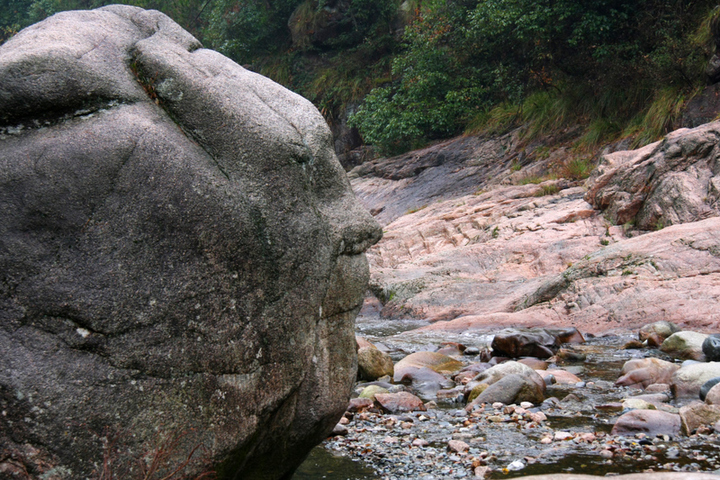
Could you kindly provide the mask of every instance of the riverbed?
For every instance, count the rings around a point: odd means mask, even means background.
[[[504,478],[547,473],[587,473],[600,475],[649,471],[699,471],[712,472],[720,470],[720,440],[712,428],[691,436],[613,436],[610,432],[615,421],[624,411],[616,407],[623,399],[643,392],[613,385],[625,362],[634,358],[654,357],[673,360],[655,348],[622,348],[636,336],[630,333],[623,335],[586,337],[586,343],[571,347],[583,361],[558,361],[555,366],[570,371],[583,381],[572,385],[550,385],[544,402],[527,410],[542,413],[548,418],[540,423],[529,422],[510,407],[495,405],[471,412],[465,411],[464,404],[449,400],[436,400],[437,408],[399,415],[373,413],[351,415],[346,435],[331,438],[316,448],[296,474],[293,480],[438,480],[472,478],[479,472],[486,478]],[[481,349],[490,345],[494,331],[455,334],[414,331],[428,323],[418,320],[385,320],[378,317],[359,317],[356,332],[387,351],[395,361],[413,352],[437,349],[441,343],[450,341]],[[451,439],[463,442],[470,448],[460,453],[448,447]],[[480,360],[469,356],[457,357],[468,364]],[[681,406],[670,402],[671,408]]]

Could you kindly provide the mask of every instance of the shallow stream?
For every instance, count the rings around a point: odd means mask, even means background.
[[[623,412],[614,409],[599,409],[595,407],[619,402],[628,396],[643,392],[613,385],[625,361],[650,356],[671,360],[656,349],[621,349],[632,337],[628,335],[588,338],[585,344],[572,346],[573,350],[586,356],[583,362],[556,364],[581,378],[584,384],[547,387],[546,398],[556,397],[557,403],[544,402],[542,410],[548,417],[539,428],[530,427],[499,410],[468,414],[462,404],[438,401],[438,409],[404,415],[372,415],[361,418],[356,415],[349,426],[348,436],[329,439],[314,450],[292,480],[445,480],[459,478],[474,479],[473,466],[482,465],[489,467],[486,478],[509,478],[527,475],[571,472],[600,475],[648,471],[715,471],[720,469],[720,440],[715,432],[690,436],[644,438],[611,436],[610,432],[615,421]],[[427,324],[420,321],[390,321],[377,318],[358,318],[357,333],[387,350],[395,361],[415,351],[436,349],[441,343],[450,341],[481,348],[488,345],[492,338],[492,332],[467,334],[428,333],[408,331]],[[471,447],[464,455],[448,452],[448,442],[453,439],[467,442]],[[541,443],[543,437],[553,436],[557,432],[570,432],[576,439]],[[430,443],[424,448],[413,447],[411,441],[421,437]],[[592,441],[577,441],[582,435],[592,435]],[[467,363],[480,361],[474,357],[462,357]]]

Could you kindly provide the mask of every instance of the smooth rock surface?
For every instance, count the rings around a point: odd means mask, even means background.
[[[706,361],[703,351],[703,344],[709,335],[691,331],[680,331],[666,338],[660,346],[660,350],[676,357],[687,360]]]
[[[639,329],[638,336],[639,340],[643,342],[647,340],[651,337],[662,340],[661,342],[671,335],[679,331],[678,326],[671,322],[665,321],[660,321],[645,325]]]
[[[387,411],[390,413],[409,412],[414,411],[425,411],[426,407],[420,398],[408,392],[400,392],[396,393],[379,393],[375,395],[375,401]]]
[[[314,445],[330,433],[345,409],[357,368],[353,323],[366,288],[368,271],[363,251],[381,237],[380,229],[356,201],[333,151],[331,134],[322,116],[307,100],[209,50],[162,13],[117,5],[91,11],[61,13],[22,31],[0,47],[0,352],[0,400],[3,412],[0,443],[38,478],[52,471],[70,471],[70,478],[87,478],[103,459],[101,436],[117,438],[116,476],[131,478],[123,469],[136,465],[140,455],[174,432],[188,432],[168,462],[176,465],[201,445],[220,476],[247,479],[286,479]],[[46,457],[24,455],[25,444],[36,445]],[[186,474],[200,474],[208,466],[192,464]]]
[[[710,334],[703,342],[702,347],[702,351],[707,361],[720,361],[720,334]]]
[[[491,343],[491,347],[494,355],[513,358],[524,357],[534,357],[544,359],[549,358],[557,352],[561,343],[557,337],[542,329],[529,329],[523,330],[514,329],[499,332],[495,335]]]
[[[709,426],[713,425],[720,420],[720,406],[701,403],[694,403],[680,408],[679,413],[681,418],[682,430],[685,435],[690,435],[699,427],[704,425]]]
[[[671,389],[675,397],[691,397],[698,398],[701,387],[708,381],[712,379],[720,376],[720,362],[710,362],[706,363],[698,363],[682,367],[675,372],[671,378]]]
[[[394,372],[394,365],[390,356],[373,346],[358,349],[358,377],[362,380],[373,381],[386,375],[393,377]]]
[[[642,359],[634,359],[625,363],[622,368],[621,375],[615,383],[617,385],[644,389],[653,384],[668,384],[671,380],[672,376],[680,367],[679,365],[663,360],[655,358],[646,358]]]
[[[681,420],[679,415],[656,410],[638,409],[624,414],[618,418],[612,429],[612,435],[634,436],[640,432],[652,437],[659,434],[671,435],[672,436],[680,434],[681,430]]]
[[[474,405],[478,405],[483,403],[490,404],[497,402],[507,405],[514,404],[518,404],[522,402],[530,402],[534,404],[542,403],[544,399],[544,388],[535,383],[528,377],[516,374],[508,374],[492,383],[480,393],[474,399],[467,407],[469,411]]]
[[[720,247],[720,220],[715,215],[720,184],[711,167],[716,161],[713,139],[720,127],[717,121],[696,131],[684,130],[671,134],[662,150],[672,156],[672,163],[695,162],[687,173],[667,168],[669,160],[649,154],[646,170],[655,172],[653,181],[664,182],[663,175],[699,175],[700,186],[689,194],[705,205],[692,215],[671,213],[689,223],[666,222],[660,231],[647,231],[606,221],[602,208],[614,211],[608,203],[599,202],[596,210],[586,199],[584,189],[569,182],[550,180],[539,185],[516,185],[546,163],[536,160],[515,173],[508,167],[513,158],[523,154],[512,135],[499,140],[463,139],[466,149],[451,147],[450,142],[400,158],[381,159],[355,169],[352,182],[361,200],[385,226],[385,238],[369,251],[372,291],[383,303],[382,315],[389,318],[408,317],[438,321],[425,329],[458,332],[510,326],[576,326],[585,333],[637,330],[653,318],[700,330],[720,330],[720,259],[711,253]],[[598,173],[586,182],[594,197],[621,194],[621,188]],[[641,150],[611,154],[632,157],[645,154]],[[695,138],[678,147],[680,134]],[[544,196],[544,188],[557,187],[559,192]],[[665,191],[665,201],[672,202],[678,195]],[[623,170],[619,164],[612,170],[619,176]],[[456,155],[440,153],[452,148]]]

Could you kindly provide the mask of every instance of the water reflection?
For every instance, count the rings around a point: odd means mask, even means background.
[[[372,469],[361,462],[354,461],[346,457],[333,454],[320,445],[312,450],[305,462],[301,465],[292,478],[292,480],[378,480],[379,478]]]

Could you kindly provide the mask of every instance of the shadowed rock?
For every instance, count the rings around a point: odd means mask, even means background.
[[[382,235],[377,225],[357,204],[333,152],[331,135],[322,117],[308,101],[210,51],[162,13],[114,5],[92,11],[61,13],[26,29],[0,47],[0,277],[0,399],[7,421],[0,428],[0,444],[20,455],[30,473],[40,477],[49,467],[68,472],[67,478],[87,478],[103,456],[101,436],[117,437],[119,478],[129,478],[121,468],[136,465],[136,458],[165,436],[186,432],[171,461],[174,467],[200,444],[223,478],[286,479],[313,445],[329,433],[346,408],[357,366],[352,323],[366,287],[368,272],[363,251]],[[22,444],[36,445],[48,460],[41,464],[22,457]]]

